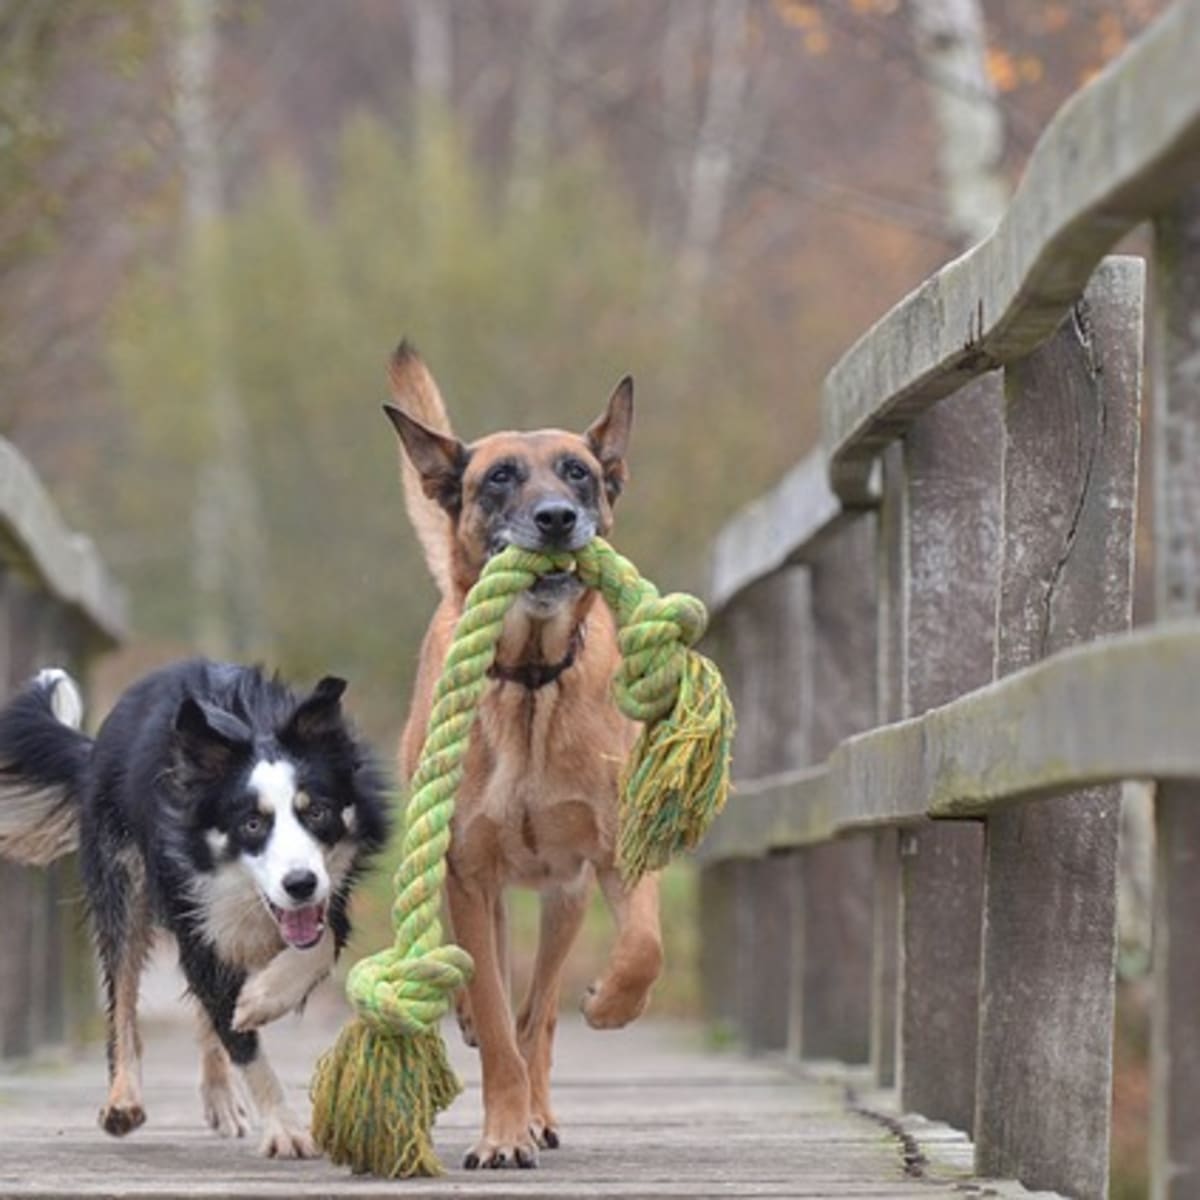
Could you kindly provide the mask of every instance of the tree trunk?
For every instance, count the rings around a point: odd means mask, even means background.
[[[225,299],[225,256],[221,228],[222,196],[220,168],[212,114],[213,70],[216,46],[212,0],[180,0],[180,26],[177,57],[176,118],[183,151],[186,232],[196,325],[206,371],[207,440],[197,467],[192,536],[192,567],[195,599],[194,634],[198,648],[213,658],[270,653],[264,630],[262,584],[266,571],[265,544],[258,493],[250,466],[251,452],[248,424],[234,385],[231,338]]]
[[[681,313],[686,319],[695,312],[704,287],[710,275],[734,177],[736,138],[744,113],[749,75],[746,0],[715,0],[711,12],[711,57],[698,140],[690,167],[686,199],[686,217],[680,261]]]
[[[967,246],[991,233],[1007,204],[1008,186],[1001,170],[1004,141],[1004,122],[986,67],[986,33],[981,0],[912,0],[916,39],[930,85],[930,98],[938,131],[939,160],[952,227]]]

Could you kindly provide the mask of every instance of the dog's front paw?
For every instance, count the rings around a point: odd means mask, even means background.
[[[319,1157],[321,1153],[308,1129],[290,1114],[268,1116],[265,1122],[263,1138],[259,1148],[261,1154],[266,1157],[306,1159]]]
[[[231,1082],[202,1084],[200,1089],[204,1115],[207,1125],[223,1137],[244,1137],[249,1130],[249,1118],[247,1108],[236,1092]]]
[[[513,1138],[492,1138],[485,1135],[468,1151],[463,1160],[463,1166],[467,1169],[495,1169],[512,1168],[531,1169],[536,1167],[538,1162],[537,1146],[530,1132],[526,1131],[522,1136]]]
[[[615,985],[611,980],[603,979],[589,986],[579,1006],[589,1025],[596,1029],[614,1029],[623,1027],[641,1015],[647,1006],[649,998],[649,987],[644,988]]]
[[[292,1006],[272,988],[264,972],[248,977],[241,990],[232,1019],[232,1028],[239,1032],[245,1032],[259,1028],[283,1016]]]

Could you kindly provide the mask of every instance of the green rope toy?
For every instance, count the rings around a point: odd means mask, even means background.
[[[618,861],[627,883],[665,865],[675,851],[694,848],[727,797],[734,713],[716,665],[689,648],[704,633],[707,617],[701,601],[683,594],[664,596],[601,538],[575,553],[545,555],[510,547],[491,559],[469,594],[435,693],[428,733],[411,786],[392,910],[394,946],[358,962],[347,975],[347,995],[357,1014],[318,1064],[312,1085],[313,1135],[331,1161],[386,1178],[441,1174],[430,1136],[434,1121],[462,1089],[448,1062],[439,1027],[457,989],[467,984],[474,968],[469,955],[456,945],[443,945],[439,911],[453,809],[469,737],[507,610],[544,573],[573,566],[584,585],[599,590],[617,618],[622,663],[613,688],[620,711],[645,725],[623,773]]]

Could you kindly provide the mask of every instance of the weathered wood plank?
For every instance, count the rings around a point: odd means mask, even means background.
[[[1155,805],[1157,857],[1155,880],[1151,1189],[1156,1200],[1197,1200],[1200,1196],[1200,1140],[1195,1135],[1195,1115],[1200,1109],[1200,946],[1194,932],[1200,922],[1200,787],[1165,783],[1158,788]],[[1155,227],[1154,419],[1155,551],[1156,616],[1159,620],[1200,615],[1200,218],[1200,188],[1194,188],[1176,209],[1159,217]]]
[[[905,712],[918,714],[992,680],[1000,536],[1000,454],[1003,443],[1003,387],[998,372],[974,381],[916,422],[903,442],[907,496],[905,538],[909,570],[906,608]],[[902,1107],[969,1132],[974,1119],[984,834],[980,824],[930,824],[911,829],[901,837],[899,1041],[899,1087]]]
[[[739,718],[734,771],[770,772],[808,760],[807,720],[810,709],[812,639],[805,636],[809,607],[809,577],[804,569],[790,568],[757,582],[725,613],[721,625],[721,651]],[[788,1041],[794,924],[798,917],[793,905],[792,862],[766,861],[741,867],[734,880],[736,946],[739,958],[738,1025],[747,1045],[753,1051],[784,1048]]]
[[[845,740],[824,765],[741,783],[726,812],[714,824],[697,855],[704,863],[814,844],[852,830],[914,824],[925,818],[983,817],[1016,803],[1092,785],[1134,779],[1200,780],[1200,745],[1195,726],[1196,679],[1200,678],[1200,621],[1150,628],[1068,651],[931,712]]]
[[[11,444],[0,438],[0,556],[15,569],[42,580],[46,590],[61,601],[80,610],[98,638],[111,644],[124,638],[128,624],[127,603],[123,592],[114,582],[89,539],[67,529],[42,484],[26,460]]]
[[[440,1180],[396,1182],[355,1176],[325,1160],[298,1162],[260,1158],[254,1137],[224,1142],[204,1126],[198,1094],[192,1013],[178,1001],[179,981],[150,971],[143,992],[147,1125],[126,1139],[112,1139],[96,1128],[95,1113],[104,1088],[103,1049],[100,1045],[55,1071],[0,1074],[0,1194],[8,1198],[50,1197],[239,1198],[392,1200],[403,1195],[544,1200],[585,1200],[589,1197],[843,1197],[909,1198],[961,1196],[958,1178],[906,1174],[900,1141],[875,1120],[847,1109],[843,1083],[782,1070],[777,1059],[758,1061],[704,1050],[696,1029],[644,1018],[622,1031],[592,1032],[577,1016],[563,1014],[555,1047],[554,1097],[563,1135],[562,1148],[543,1152],[537,1171],[467,1172],[459,1166],[463,1152],[478,1134],[480,1117],[479,1061],[450,1023],[445,1030],[450,1060],[465,1082],[465,1092],[438,1121],[433,1137],[448,1174]],[[314,996],[303,1018],[282,1021],[267,1031],[265,1040],[291,1103],[303,1114],[312,1065],[349,1017],[334,988],[327,985]],[[988,1183],[988,1195],[1021,1196],[1020,1189]]]
[[[1133,45],[1064,105],[1038,142],[1017,193],[995,233],[921,285],[860,338],[829,374],[823,392],[824,443],[833,490],[849,504],[867,496],[871,468],[881,448],[905,431],[920,412],[988,369],[1020,360],[1056,329],[1104,254],[1133,226],[1166,209],[1200,172],[1200,80],[1195,69],[1196,46],[1200,44],[1200,0],[1178,0]]]
[[[877,613],[876,722],[889,723],[904,716],[904,682],[906,566],[904,455],[900,443],[887,447],[881,458],[881,498],[877,519]],[[899,931],[900,879],[898,835],[896,829],[885,829],[874,833],[875,869],[872,890],[872,931],[870,1063],[875,1086],[889,1088],[895,1084],[897,1060],[897,999],[899,968]]]
[[[977,1168],[984,1174],[1014,1174],[1027,1185],[1062,1191],[1085,1200],[1107,1196],[1115,971],[1115,912],[1119,790],[1112,786],[1079,792],[1048,805],[1028,805],[989,817],[987,831],[978,1085],[975,1131]],[[996,654],[997,674],[1019,669],[1069,645],[1128,626],[1131,618],[1134,522],[1141,385],[1143,262],[1127,258],[1105,260],[1056,336],[1006,372],[1003,547]]]
[[[811,847],[798,856],[798,918],[802,924],[795,941],[798,969],[789,1046],[802,1057],[833,1057],[852,1062],[866,1061],[869,1051],[872,909],[873,846],[869,839],[850,837]],[[869,726],[875,721],[876,632],[876,523],[873,514],[863,514],[816,550],[810,562],[812,674],[808,740],[811,757],[824,757],[844,736]]]
[[[849,516],[828,484],[824,455],[818,450],[809,454],[771,490],[738,512],[719,532],[714,543],[710,572],[708,604],[715,613],[724,607],[745,587],[789,564],[805,561]]]

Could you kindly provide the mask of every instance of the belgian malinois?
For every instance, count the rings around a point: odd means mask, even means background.
[[[536,1166],[538,1149],[560,1145],[548,1087],[562,967],[582,922],[594,879],[598,881],[616,919],[617,936],[608,967],[583,996],[582,1011],[593,1028],[620,1028],[642,1012],[662,964],[657,877],[649,875],[627,890],[615,866],[619,776],[637,729],[612,703],[611,684],[619,659],[615,625],[605,603],[568,571],[545,575],[512,606],[506,619],[469,751],[454,816],[448,862],[447,901],[454,937],[475,959],[475,977],[457,1006],[461,1026],[482,1057],[484,1124],[481,1138],[465,1155],[465,1167]],[[611,529],[613,506],[627,480],[626,453],[632,419],[633,383],[628,376],[617,385],[603,414],[582,435],[553,429],[495,433],[466,445],[454,436],[436,382],[416,353],[403,342],[389,364],[395,406],[384,406],[403,444],[402,469],[408,512],[442,597],[424,640],[400,754],[401,773],[411,778],[426,735],[434,688],[468,591],[490,557],[511,544],[533,551],[576,550]],[[541,893],[540,933],[530,990],[514,1022],[509,1002],[504,887],[529,886]]]

